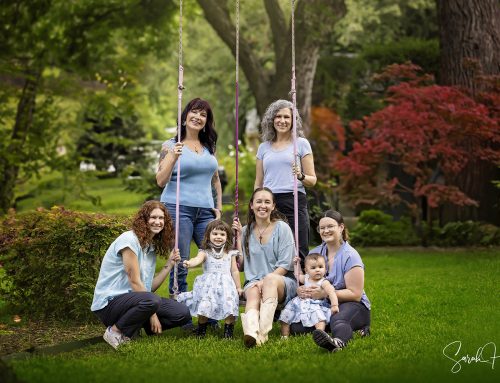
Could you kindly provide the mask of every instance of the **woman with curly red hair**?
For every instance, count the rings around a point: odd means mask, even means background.
[[[174,234],[172,221],[166,207],[160,201],[148,201],[140,209],[133,220],[132,229],[120,235],[109,247],[102,262],[91,309],[107,327],[103,337],[114,349],[126,342],[143,327],[148,335],[161,333],[163,330],[183,325],[190,321],[191,317],[187,306],[172,299],[160,297],[154,293],[165,280],[175,263],[180,261],[179,249],[172,250],[165,266],[155,276],[156,255],[166,256],[171,247]]]

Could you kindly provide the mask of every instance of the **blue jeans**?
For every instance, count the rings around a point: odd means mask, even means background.
[[[150,322],[150,318],[153,313],[156,313],[161,324],[163,330],[184,325],[191,320],[191,315],[187,306],[174,300],[160,297],[154,293],[148,292],[130,292],[118,296],[114,298],[102,309],[94,312],[101,321],[107,326],[116,325],[119,330],[127,337],[132,337],[142,327],[144,327],[148,335],[152,335]]]
[[[339,312],[332,316],[330,322],[330,328],[333,335],[346,343],[353,337],[353,332],[361,329],[369,328],[371,321],[371,312],[362,303],[358,302],[348,301],[339,304]],[[293,335],[306,333],[314,331],[314,327],[304,327],[301,322],[291,324],[290,330]]]
[[[210,208],[204,208],[179,205],[179,217],[180,215],[179,227],[178,244],[182,261],[190,259],[190,247],[191,241],[193,238],[199,249],[200,248],[205,232],[207,225],[215,219],[215,212]],[[188,288],[186,280],[188,270],[183,267],[181,262],[178,266],[178,284],[179,292],[186,292]],[[164,203],[171,217],[175,228],[176,216],[176,204]],[[169,288],[170,294],[173,294],[173,282],[174,276],[173,269],[170,275]]]

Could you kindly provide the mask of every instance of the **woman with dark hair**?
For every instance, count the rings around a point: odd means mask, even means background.
[[[237,240],[241,252],[240,263],[244,267],[245,277],[244,291],[246,298],[245,314],[241,314],[245,346],[251,347],[265,343],[272,328],[274,315],[278,303],[286,303],[296,295],[297,284],[293,274],[294,239],[291,229],[277,210],[273,194],[270,189],[264,187],[255,189],[250,200],[246,226],[242,228],[238,220],[233,221],[233,226],[241,240]]]
[[[364,265],[359,254],[348,242],[348,232],[342,216],[338,211],[327,210],[319,221],[318,230],[323,241],[321,245],[311,250],[310,253],[319,253],[325,258],[327,271],[326,278],[334,287],[339,303],[339,312],[331,316],[330,322],[331,336],[324,331],[312,328],[304,328],[301,323],[295,323],[291,325],[291,332],[296,334],[313,331],[313,339],[317,345],[330,351],[337,351],[343,349],[352,338],[354,331],[360,331],[361,336],[369,335],[370,330],[371,306],[370,302],[364,291]],[[327,294],[323,289],[316,287],[308,287],[300,286],[297,291],[298,296],[302,298],[322,299],[327,298]]]
[[[161,333],[163,330],[187,324],[191,318],[189,311],[186,306],[171,299],[162,298],[153,293],[164,281],[175,263],[180,261],[179,250],[172,250],[169,259],[159,273],[155,276],[156,256],[166,256],[172,244],[173,234],[172,223],[168,212],[162,203],[157,201],[148,201],[140,209],[133,220],[132,229],[120,235],[109,247],[102,261],[99,276],[96,285],[91,309],[96,315],[107,327],[103,337],[115,350],[120,345],[127,342],[143,326],[148,335]]]
[[[298,181],[298,231],[299,253],[302,264],[308,252],[309,238],[309,217],[305,187],[313,187],[317,180],[314,167],[313,153],[310,144],[303,134],[300,116],[297,111],[296,127],[297,131],[297,158],[294,158],[294,149],[292,131],[292,118],[293,104],[286,100],[277,100],[269,105],[262,119],[261,125],[262,131],[262,143],[257,150],[255,189],[264,186],[272,190],[276,200],[277,209],[286,216],[290,227],[294,232],[294,176]]]
[[[181,114],[181,130],[179,143],[177,136],[165,142],[162,147],[156,178],[158,185],[164,188],[160,199],[166,206],[175,223],[176,218],[177,176],[177,167],[176,162],[180,159],[180,190],[179,213],[179,229],[178,242],[181,259],[187,261],[190,257],[190,243],[193,238],[199,249],[208,223],[215,219],[220,219],[222,206],[222,191],[218,171],[218,164],[215,155],[217,139],[217,134],[214,128],[214,119],[212,110],[208,102],[199,98],[195,98],[188,103]],[[188,287],[186,280],[188,270],[180,263],[178,270],[178,282],[179,292],[186,292]],[[170,293],[173,294],[173,273],[170,278]],[[212,193],[212,185],[216,191],[215,205]]]

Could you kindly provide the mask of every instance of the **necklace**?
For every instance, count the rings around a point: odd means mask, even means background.
[[[255,227],[259,234],[259,241],[261,245],[262,243],[263,235],[264,233],[270,225],[271,223],[270,221],[267,226],[262,230],[259,229],[257,225]]]
[[[215,250],[212,246],[209,251],[211,256],[216,259],[221,259],[224,255],[224,246],[221,246],[218,252],[216,252],[216,248]]]
[[[196,142],[184,141],[185,145],[187,146],[193,151],[197,154],[199,154],[202,150],[201,143],[199,148]]]

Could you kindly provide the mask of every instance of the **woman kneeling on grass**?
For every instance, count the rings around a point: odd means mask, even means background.
[[[133,220],[132,229],[120,235],[111,245],[103,258],[91,308],[96,315],[107,327],[103,337],[114,349],[125,343],[143,327],[148,335],[158,334],[167,329],[183,325],[192,320],[187,306],[172,299],[163,298],[151,292],[157,290],[167,277],[174,264],[180,261],[179,249],[172,250],[166,264],[155,277],[156,255],[167,256],[174,235],[172,222],[168,212],[160,201],[148,201],[141,208]]]
[[[293,266],[294,242],[292,231],[276,208],[274,196],[270,189],[264,187],[255,189],[249,203],[247,226],[242,228],[238,220],[233,221],[233,227],[237,232],[239,238],[243,237],[242,241],[238,240],[239,249],[243,255],[241,260],[244,264],[245,280],[244,290],[246,298],[245,314],[241,314],[245,346],[251,347],[265,343],[272,328],[274,315],[278,303],[286,303],[296,295],[297,284],[293,275]]]
[[[311,250],[310,253],[319,253],[325,258],[327,271],[326,278],[334,287],[339,304],[339,312],[331,316],[330,327],[333,337],[322,330],[311,327],[306,327],[301,323],[292,323],[291,332],[296,334],[313,331],[313,339],[317,345],[330,351],[337,351],[342,349],[353,336],[353,331],[360,331],[361,336],[369,335],[370,317],[370,311],[371,305],[364,291],[364,265],[359,254],[348,242],[348,233],[342,216],[338,211],[328,210],[323,215],[319,222],[318,231],[323,241],[321,245]],[[302,286],[297,289],[298,296],[302,298],[323,299],[328,297],[327,292],[319,287],[314,286],[310,287]]]

